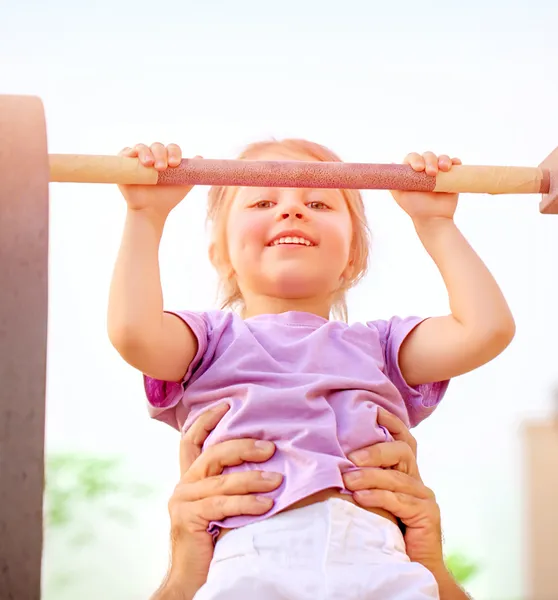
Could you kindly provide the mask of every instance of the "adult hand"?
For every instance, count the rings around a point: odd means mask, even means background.
[[[269,498],[256,495],[271,491],[280,485],[283,477],[279,474],[257,471],[238,472],[222,475],[225,467],[240,465],[244,462],[261,463],[266,461],[275,453],[274,443],[248,439],[232,440],[211,446],[202,453],[202,446],[207,437],[230,407],[226,403],[202,414],[187,431],[180,444],[180,469],[181,477],[168,504],[171,526],[172,559],[170,569],[165,582],[152,599],[191,599],[206,580],[214,548],[212,537],[207,531],[209,522],[231,516],[264,514],[272,507],[273,501]]]
[[[380,407],[378,414],[378,423],[386,428],[391,434],[395,441],[379,443],[352,453],[349,458],[360,470],[344,474],[345,486],[351,491],[356,502],[363,507],[384,509],[399,518],[406,527],[405,538],[407,553],[412,561],[420,563],[433,572],[445,570],[443,555],[440,511],[433,492],[422,483],[416,459],[417,446],[416,441],[400,419]]]
[[[433,492],[423,484],[416,461],[417,446],[416,441],[405,425],[396,417],[380,407],[377,421],[390,432],[395,441],[377,444],[354,452],[348,457],[360,470],[344,474],[345,487],[352,492],[356,502],[366,508],[380,508],[390,512],[400,519],[406,527],[405,535],[406,551],[412,561],[420,563],[432,573],[438,584],[440,600],[471,600],[470,596],[461,588],[445,565],[443,557],[440,511]]]

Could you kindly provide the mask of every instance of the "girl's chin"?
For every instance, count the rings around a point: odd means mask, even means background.
[[[267,290],[268,295],[279,298],[290,299],[298,299],[322,297],[328,296],[328,290],[332,289],[331,282],[316,278],[315,274],[295,273],[291,272],[267,282],[265,286]]]

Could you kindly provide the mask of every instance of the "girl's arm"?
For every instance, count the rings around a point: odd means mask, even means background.
[[[190,328],[178,317],[164,312],[158,257],[160,242],[166,220],[171,211],[188,194],[192,186],[161,186],[123,185],[119,187],[128,207],[122,241],[114,271],[110,290],[108,316],[108,332],[111,343],[125,360],[145,375],[165,381],[181,381],[197,351],[197,340]],[[125,148],[120,155],[137,158],[143,165],[160,170],[176,167],[180,164],[182,156],[181,148],[173,143],[165,147],[157,142],[149,147],[143,144]]]
[[[419,384],[445,380],[468,372],[492,360],[509,345],[515,334],[514,319],[498,285],[487,268],[458,229],[452,218],[438,217],[429,217],[422,219],[413,219],[416,230],[423,245],[438,267],[448,292],[451,314],[447,316],[431,318],[420,323],[408,336],[401,346],[399,360],[403,375],[409,385],[414,386]]]
[[[160,280],[158,253],[165,220],[164,216],[148,209],[136,210],[128,209],[123,236],[111,283],[108,314],[108,333],[111,342],[122,357],[131,365],[148,376],[166,381],[181,381],[197,351],[197,341],[192,331],[181,319],[163,311],[163,298]]]

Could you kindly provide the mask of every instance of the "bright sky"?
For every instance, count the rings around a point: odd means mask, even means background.
[[[100,0],[86,5],[62,0],[4,2],[0,24],[0,93],[39,95],[44,100],[51,153],[112,154],[135,142],[178,142],[186,155],[199,154],[209,158],[233,158],[245,143],[266,137],[301,136],[329,145],[347,161],[396,162],[409,152],[430,150],[460,156],[464,163],[536,166],[558,143],[558,45],[555,28],[558,5],[548,1],[399,2],[284,0],[280,3],[170,0],[164,3],[124,0]],[[517,334],[512,346],[495,362],[452,383],[448,395],[434,416],[416,430],[424,479],[435,491],[441,505],[448,550],[460,549],[483,564],[483,573],[471,589],[477,599],[516,599],[524,583],[522,568],[522,463],[520,427],[523,420],[547,415],[551,409],[550,390],[557,380],[556,355],[558,284],[554,259],[558,254],[558,218],[538,214],[538,197],[462,197],[456,222],[496,276],[516,316]],[[177,433],[146,416],[141,377],[121,361],[107,340],[105,322],[108,288],[124,217],[125,204],[113,186],[55,184],[51,186],[51,257],[47,435],[49,448],[75,448],[124,453],[132,469],[160,490],[139,517],[142,526],[115,534],[107,529],[98,545],[73,561],[90,562],[92,576],[70,595],[83,598],[143,598],[157,586],[166,567],[168,526],[166,504],[177,477]],[[437,271],[415,237],[410,224],[385,191],[365,193],[374,242],[371,273],[350,298],[351,321],[447,311],[446,294]],[[207,309],[215,306],[215,277],[207,260],[204,218],[206,188],[196,189],[171,216],[160,255],[167,308]]]

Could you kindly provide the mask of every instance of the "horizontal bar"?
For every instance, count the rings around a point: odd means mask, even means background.
[[[235,186],[400,190],[463,193],[514,194],[548,193],[550,180],[548,170],[537,167],[513,167],[456,165],[448,172],[439,172],[435,177],[422,172],[415,172],[409,165],[327,162],[230,160],[210,159],[184,159],[179,166],[161,171],[142,165],[137,158],[113,156],[53,154],[49,156],[51,182],[97,183],[155,185],[212,185]]]

